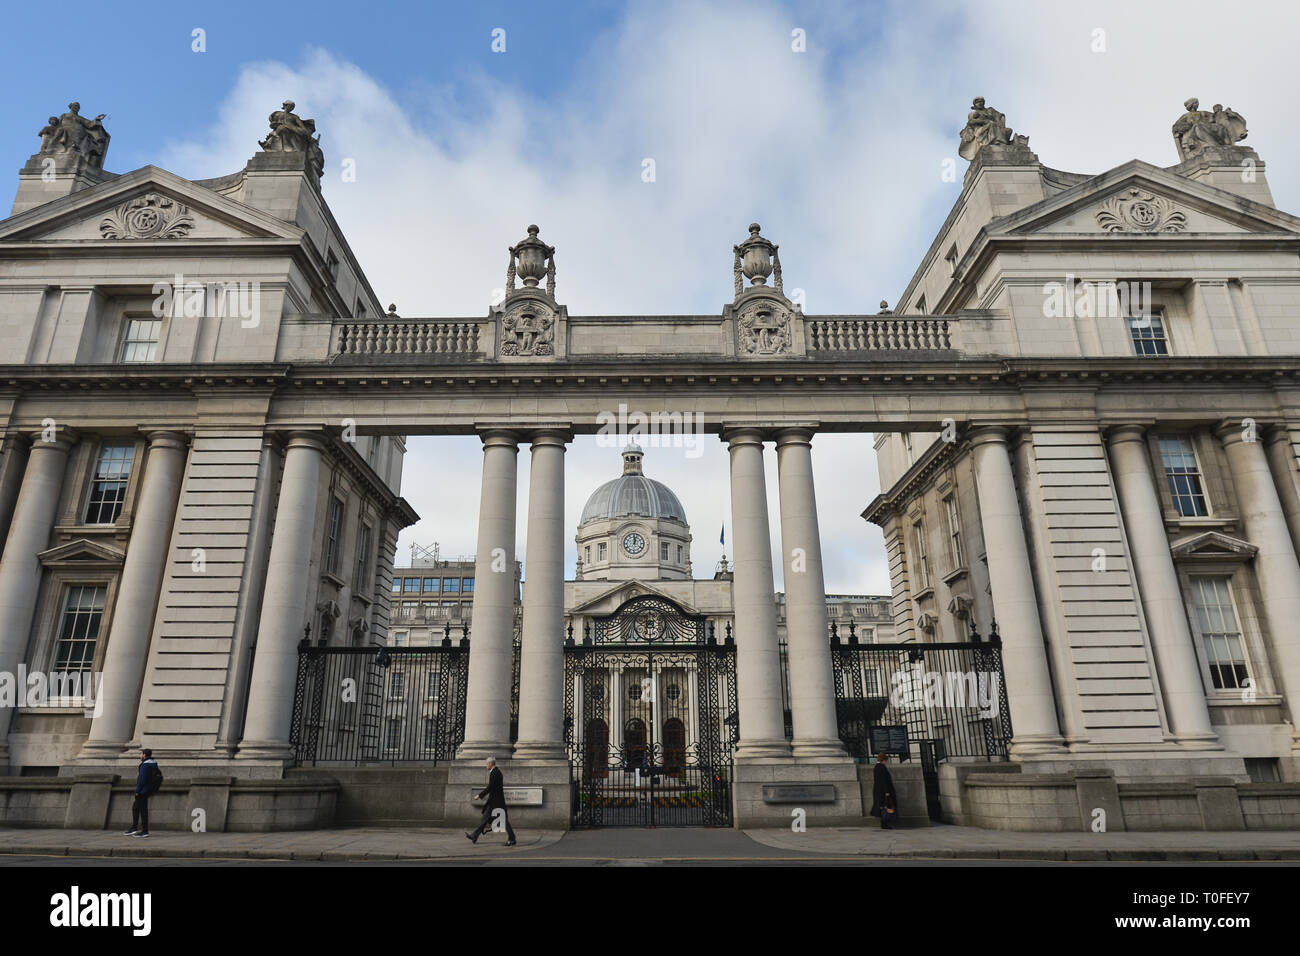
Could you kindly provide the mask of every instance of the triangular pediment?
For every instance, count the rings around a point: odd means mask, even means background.
[[[1300,219],[1233,193],[1134,160],[1103,175],[1075,184],[1050,197],[991,223],[987,229],[989,236],[1058,235],[1094,235],[1175,237],[1182,235],[1300,234]]]
[[[1256,546],[1245,540],[1218,531],[1208,531],[1177,540],[1171,546],[1173,557],[1178,560],[1219,560],[1242,561],[1250,560],[1259,551]]]
[[[0,241],[98,241],[103,243],[196,240],[210,241],[268,238],[301,239],[302,229],[154,166],[146,167],[33,208],[0,223]]]
[[[657,596],[681,608],[685,613],[694,615],[700,613],[696,608],[678,597],[656,587],[652,584],[636,580],[610,582],[610,587],[596,595],[577,604],[571,609],[571,613],[586,614],[611,614],[631,598],[649,595]]]
[[[124,561],[125,553],[116,548],[83,538],[60,545],[37,554],[37,558],[44,567],[82,568],[87,567],[120,567]]]

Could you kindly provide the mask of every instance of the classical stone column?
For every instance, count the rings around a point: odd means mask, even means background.
[[[308,617],[307,596],[312,551],[316,530],[316,511],[322,454],[326,446],[323,434],[299,431],[289,435],[267,569],[244,730],[237,757],[243,759],[283,759],[292,754],[289,745],[299,646]]]
[[[564,758],[565,752],[563,733],[564,555],[564,491],[565,445],[571,436],[558,430],[537,432],[532,438],[523,610],[518,741],[513,755],[519,758]]]
[[[1237,496],[1237,506],[1244,520],[1246,538],[1259,549],[1253,562],[1272,643],[1274,672],[1290,710],[1294,712],[1300,704],[1300,567],[1262,443],[1257,440],[1245,441],[1240,422],[1223,424],[1216,432],[1226,452]],[[1300,725],[1293,719],[1292,750],[1300,750]]]
[[[769,526],[763,457],[763,436],[759,429],[741,427],[723,434],[729,445],[734,549],[734,593],[740,742],[736,754],[737,758],[787,757],[792,753],[784,734],[783,706]]]
[[[1294,547],[1300,554],[1300,473],[1290,428],[1284,425],[1268,427],[1265,432],[1266,453]]]
[[[496,429],[482,432],[484,451],[476,561],[464,739],[457,756],[462,759],[506,756],[509,751],[509,718],[512,677],[514,590],[514,562],[516,535],[517,433]]]
[[[1000,427],[981,427],[973,430],[970,438],[974,453],[979,504],[994,609],[1003,643],[1003,662],[1014,735],[1011,747],[1012,756],[1060,753],[1063,742],[1059,729],[1049,669],[1022,520],[1007,443],[1007,429]]]
[[[81,757],[117,756],[130,741],[136,717],[155,616],[185,464],[186,436],[169,430],[149,433],[149,452],[146,463],[105,654],[102,684],[99,693],[102,704],[81,752]]]
[[[26,467],[30,442],[26,437],[20,434],[14,434],[4,439],[4,451],[3,460],[0,464],[0,546],[7,537],[9,527],[17,501]],[[0,555],[4,552],[0,547]]]
[[[15,674],[27,652],[42,569],[36,554],[48,548],[70,448],[75,444],[76,436],[67,429],[60,429],[53,442],[37,436],[32,444],[0,565],[0,672]],[[0,708],[0,769],[8,764],[7,736],[14,708]]]
[[[1110,429],[1106,436],[1130,551],[1171,729],[1178,744],[1189,749],[1222,749],[1211,724],[1195,649],[1150,467],[1144,426],[1124,425]]]
[[[847,757],[838,731],[825,599],[825,589],[811,455],[811,429],[791,428],[777,432],[777,455],[791,701],[793,721],[793,752],[796,757]]]

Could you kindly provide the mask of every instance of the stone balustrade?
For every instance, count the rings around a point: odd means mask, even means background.
[[[809,351],[932,351],[954,349],[949,320],[943,318],[866,316],[861,317],[807,318],[805,324]]]
[[[457,321],[383,319],[379,320],[346,320],[335,323],[332,353],[336,355],[374,356],[379,355],[475,355],[479,353],[480,323],[476,321]]]

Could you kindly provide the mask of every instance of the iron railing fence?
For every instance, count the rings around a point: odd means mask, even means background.
[[[873,756],[872,728],[906,727],[909,759],[927,758],[932,764],[951,758],[1007,759],[1012,730],[1003,668],[1001,641],[934,644],[848,644],[833,636],[831,646],[839,735],[852,756],[866,761]]]
[[[452,759],[464,736],[469,646],[446,643],[439,647],[367,647],[361,648],[300,646],[290,741],[293,748],[295,765],[436,763]]]

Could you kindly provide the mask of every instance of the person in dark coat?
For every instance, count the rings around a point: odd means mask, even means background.
[[[134,800],[132,808],[132,824],[130,829],[125,831],[125,835],[137,837],[149,837],[148,800],[160,787],[162,782],[162,774],[149,749],[142,749],[138,769]]]
[[[871,815],[880,817],[882,829],[890,829],[894,828],[891,817],[896,816],[897,800],[891,775],[886,764],[887,756],[881,752],[877,757],[877,762],[874,768],[873,783],[873,804],[870,811]],[[883,812],[887,808],[896,812],[888,815]]]
[[[516,836],[510,824],[505,804],[503,778],[502,772],[496,766],[495,757],[488,757],[485,766],[489,773],[487,787],[480,791],[478,797],[486,799],[480,823],[474,831],[465,833],[466,837],[476,844],[478,837],[491,826],[496,812],[499,810],[504,821],[507,838],[506,846],[516,846]]]

